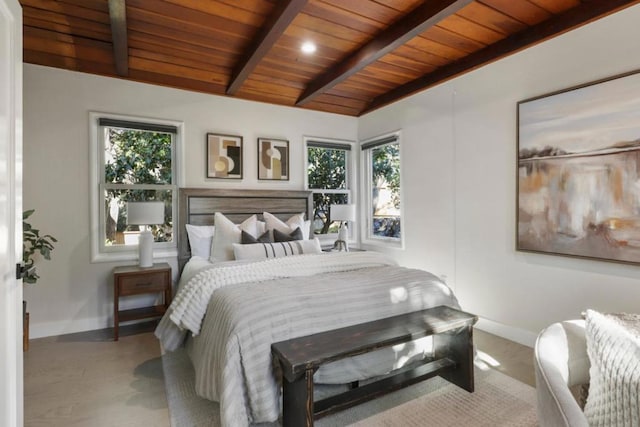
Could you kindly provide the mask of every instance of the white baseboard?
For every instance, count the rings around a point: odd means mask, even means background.
[[[475,327],[484,331],[518,343],[530,347],[534,347],[537,336],[537,334],[529,331],[502,324],[485,318],[480,318],[476,324]]]
[[[73,333],[89,331],[103,329],[112,326],[108,318],[93,318],[92,319],[88,319],[68,321],[63,321],[40,323],[38,324],[30,323],[29,332],[29,338],[32,339],[69,334]]]

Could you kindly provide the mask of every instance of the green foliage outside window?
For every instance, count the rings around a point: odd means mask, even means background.
[[[308,187],[312,190],[319,190],[313,193],[313,229],[315,234],[337,233],[340,224],[330,220],[330,205],[349,203],[347,192],[331,192],[331,190],[347,190],[347,161],[348,151],[344,150],[309,146],[307,150],[307,159]],[[400,237],[400,217],[397,213],[400,208],[400,167],[399,144],[393,143],[371,149],[372,172],[373,208],[374,216],[373,231],[374,235],[389,237]],[[383,192],[387,197],[379,197]],[[321,190],[330,190],[325,193]]]
[[[308,180],[309,188],[314,189],[346,189],[346,160],[347,152],[344,150],[308,147]]]
[[[393,204],[395,208],[399,209],[400,205],[400,167],[399,144],[389,144],[372,150],[373,176],[374,187],[381,188],[386,186],[393,193]]]
[[[106,245],[123,244],[119,240],[119,236],[127,229],[126,220],[126,203],[132,201],[163,201],[165,205],[165,224],[151,226],[155,241],[164,242],[172,240],[172,200],[173,192],[165,189],[145,189],[144,185],[172,185],[172,135],[167,133],[115,128],[108,127],[106,131],[105,142],[105,182],[108,186],[105,194],[106,224]],[[118,188],[118,185],[136,185],[140,188]]]
[[[105,149],[105,182],[125,184],[172,184],[171,152],[172,147],[171,134],[164,133],[113,128],[108,128]]]
[[[398,143],[393,143],[371,149],[372,173],[372,198],[373,218],[372,231],[375,236],[399,238],[401,234],[400,199],[400,149]]]
[[[338,149],[331,149],[316,147],[308,147],[308,185],[310,189],[315,190],[321,189],[328,190],[347,190],[347,151]],[[313,223],[312,228],[315,234],[337,233],[340,224],[330,220],[329,210],[330,204],[344,204],[348,202],[348,196],[344,193],[331,193],[317,192],[313,194]]]

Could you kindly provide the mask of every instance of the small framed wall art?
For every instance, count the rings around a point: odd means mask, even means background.
[[[258,138],[258,180],[289,180],[289,141],[285,140],[262,138]]]
[[[242,163],[243,151],[243,138],[240,136],[207,133],[206,139],[207,145],[207,178],[238,179],[242,179],[242,175],[243,167]]]

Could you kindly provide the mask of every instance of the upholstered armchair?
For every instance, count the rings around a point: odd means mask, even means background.
[[[536,379],[537,409],[539,424],[543,427],[588,427],[587,420],[577,399],[572,391],[589,382],[589,372],[590,364],[587,352],[585,334],[585,322],[581,320],[572,320],[552,324],[540,333],[535,344],[534,362]]]

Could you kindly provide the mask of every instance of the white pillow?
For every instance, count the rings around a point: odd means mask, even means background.
[[[304,240],[309,239],[310,227],[311,223],[309,220],[305,221],[304,218],[304,213],[298,214],[291,217],[285,222],[284,222],[269,212],[263,212],[263,217],[266,223],[266,229],[271,230],[276,229],[284,233],[289,234],[299,227],[302,231]],[[271,232],[272,239],[273,241],[273,235]]]
[[[255,237],[258,235],[257,230],[257,216],[253,215],[238,225],[235,224],[226,217],[222,213],[216,212],[214,218],[216,230],[212,242],[211,255],[210,259],[212,262],[234,260],[233,243],[241,243],[241,231],[243,230]]]
[[[591,365],[589,390],[584,412],[590,426],[640,426],[640,345],[640,314],[602,314],[592,310],[587,310],[585,320],[585,330],[587,345],[587,351]]]
[[[322,252],[319,240],[315,238],[311,240],[301,240],[285,242],[244,244],[233,244],[233,249],[236,260],[258,260],[270,258],[276,258],[304,254],[317,254]]]
[[[207,225],[203,226],[199,225],[185,224],[188,237],[189,244],[191,251],[191,256],[198,256],[204,259],[209,259],[211,251],[212,241],[214,235],[215,227]]]

